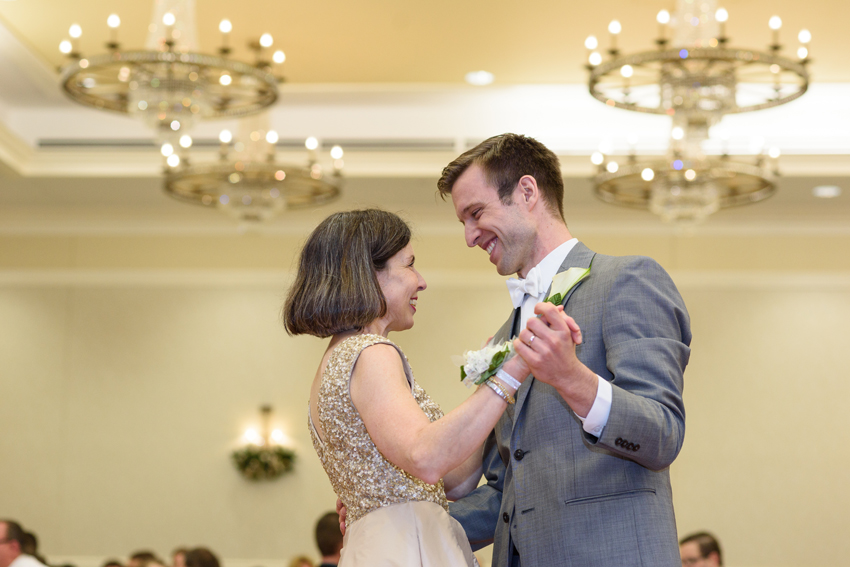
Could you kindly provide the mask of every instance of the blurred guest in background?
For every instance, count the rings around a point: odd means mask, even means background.
[[[698,532],[685,537],[680,540],[680,548],[681,562],[683,567],[720,567],[723,565],[722,558],[722,554],[719,542],[713,535],[707,532]]]
[[[27,544],[27,539],[24,531],[20,524],[11,520],[0,520],[0,567],[46,567],[38,559],[24,552],[24,549]]]
[[[292,559],[288,565],[288,567],[314,567],[313,561],[309,558],[305,556],[297,556]]]
[[[172,560],[171,567],[186,567],[185,558],[188,548],[180,547],[175,549],[172,553]]]
[[[340,530],[339,516],[334,510],[323,515],[317,522],[315,532],[316,544],[322,557],[320,567],[336,567],[340,559],[340,555],[343,544],[343,536]]]
[[[216,555],[209,549],[202,547],[191,549],[185,553],[185,563],[186,567],[220,567],[220,563]]]
[[[107,560],[102,564],[102,567],[124,567],[124,565],[117,559],[111,558]]]
[[[132,554],[127,564],[127,567],[165,567],[164,561],[162,560],[152,552],[147,550],[141,550]]]

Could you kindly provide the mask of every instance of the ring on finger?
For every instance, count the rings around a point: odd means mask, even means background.
[[[536,337],[533,333],[528,343],[528,345],[530,348],[533,342]]]

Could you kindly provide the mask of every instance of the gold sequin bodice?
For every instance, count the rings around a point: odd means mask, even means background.
[[[351,524],[371,511],[389,505],[411,501],[427,501],[436,503],[449,511],[442,479],[435,485],[431,485],[413,476],[386,460],[376,447],[350,397],[349,382],[353,367],[362,350],[379,342],[394,346],[399,351],[414,399],[432,422],[444,416],[440,408],[415,381],[406,358],[397,345],[380,335],[366,334],[352,336],[340,343],[331,354],[318,391],[318,416],[325,438],[324,443],[318,436],[308,414],[309,427],[314,447],[337,495],[347,507],[347,524]]]

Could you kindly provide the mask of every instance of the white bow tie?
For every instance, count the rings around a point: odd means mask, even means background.
[[[540,281],[540,273],[535,266],[527,275],[525,279],[509,278],[506,282],[513,305],[515,309],[521,306],[525,295],[537,297],[548,288],[547,283]]]

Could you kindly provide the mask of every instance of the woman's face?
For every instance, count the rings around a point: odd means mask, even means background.
[[[387,313],[382,318],[387,325],[384,331],[384,335],[391,331],[402,331],[412,327],[419,291],[426,289],[426,282],[414,267],[414,255],[412,246],[409,244],[388,260],[385,268],[377,273],[377,278],[387,303]]]

